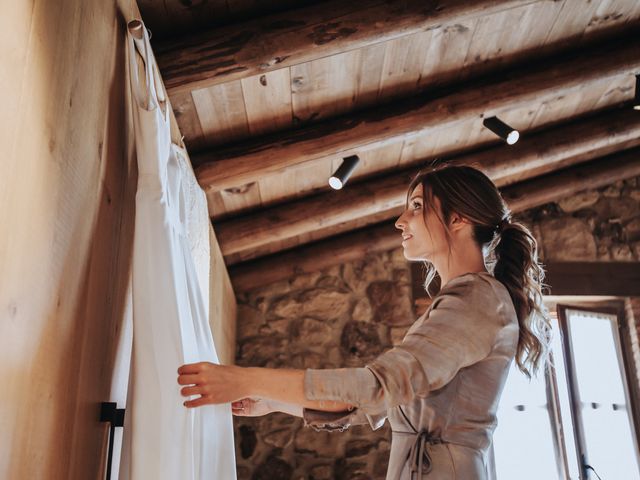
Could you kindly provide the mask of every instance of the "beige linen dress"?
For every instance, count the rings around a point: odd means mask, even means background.
[[[344,430],[354,424],[369,424],[375,431],[388,419],[392,430],[392,438],[387,480],[437,479],[484,480],[491,478],[488,456],[495,427],[498,402],[516,351],[519,330],[516,312],[506,287],[487,272],[465,274],[451,279],[441,290],[428,309],[409,329],[401,344],[385,352],[363,368],[306,369],[304,379],[305,396],[311,400],[333,400],[349,403],[357,407],[350,412],[324,412],[303,408],[304,424],[318,430]]]

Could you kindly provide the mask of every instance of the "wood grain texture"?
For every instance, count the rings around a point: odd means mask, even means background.
[[[317,239],[321,230],[326,237],[332,234],[328,227],[336,227],[335,235],[346,224],[356,228],[354,224],[362,218],[374,216],[391,218],[404,205],[407,186],[417,166],[406,170],[397,170],[389,174],[359,182],[339,191],[332,191],[216,223],[216,229],[223,253],[230,265],[242,259],[250,259],[273,252],[271,243],[285,241],[288,246],[304,243],[302,236],[311,234],[313,239]],[[481,169],[500,187],[505,186],[626,149],[640,145],[640,116],[631,109],[613,112],[538,133],[522,140],[514,146],[501,146],[451,159],[450,163],[474,165]]]
[[[158,46],[158,60],[169,92],[188,91],[251,76],[356,49],[437,27],[454,19],[460,21],[515,7],[536,0],[457,0],[426,2],[415,0],[387,2],[379,0],[356,0],[349,2],[335,0],[325,3],[266,17],[173,41]]]
[[[210,324],[218,358],[221,364],[231,365],[235,363],[237,307],[234,290],[226,266],[224,262],[214,230],[211,226],[209,230],[210,236],[210,289],[209,296]]]
[[[262,176],[276,173],[290,166],[334,156],[366,146],[380,146],[409,138],[414,135],[441,132],[462,122],[498,114],[533,104],[546,102],[556,104],[559,97],[577,92],[581,94],[595,85],[605,85],[621,77],[635,73],[640,67],[640,44],[636,37],[595,49],[573,58],[563,59],[547,66],[519,70],[503,74],[492,80],[486,80],[467,89],[437,98],[425,95],[335,120],[259,140],[249,141],[239,145],[200,155],[194,160],[199,166],[196,171],[200,184],[207,190],[224,188],[253,181]],[[593,68],[594,61],[599,64],[598,70]],[[565,108],[574,108],[572,103]]]
[[[99,402],[110,399],[117,342],[125,317],[133,228],[133,203],[136,184],[132,175],[126,132],[131,126],[125,113],[127,87],[124,74],[125,42],[123,18],[133,17],[136,3],[128,1],[71,1],[63,2],[17,2],[4,6],[1,23],[3,69],[1,93],[4,107],[0,113],[0,135],[7,151],[0,165],[0,224],[3,230],[0,241],[0,368],[3,385],[0,401],[0,477],[15,479],[45,478],[54,480],[98,478],[103,470],[107,427],[99,422]]]
[[[640,296],[640,262],[548,262],[545,266],[546,274],[545,283],[550,284],[551,295],[601,295],[624,296]]]

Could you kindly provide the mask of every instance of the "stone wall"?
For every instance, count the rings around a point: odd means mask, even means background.
[[[391,346],[393,341],[415,320],[411,304],[410,270],[400,248],[360,260],[266,286],[262,289],[238,295],[238,365],[299,368],[337,368],[345,366],[361,366]],[[235,418],[239,478],[268,479],[306,478],[318,480],[325,479],[384,478],[388,456],[390,431],[387,424],[375,432],[367,426],[354,426],[345,432],[319,432],[303,427],[300,418],[277,413],[258,418]]]
[[[361,260],[332,267],[316,273],[301,275],[248,292],[237,292],[238,307],[237,360],[238,365],[295,368],[330,368],[360,366],[401,340],[406,330],[417,316],[411,302],[410,268],[400,248],[391,251],[370,255]],[[384,479],[390,443],[389,424],[374,432],[366,425],[352,427],[345,432],[319,432],[303,427],[301,419],[283,414],[271,414],[263,417],[234,419],[237,449],[238,478],[255,480],[306,479]],[[640,260],[640,178],[634,178],[605,188],[589,191],[525,212],[516,218],[530,225],[539,241],[543,260]]]

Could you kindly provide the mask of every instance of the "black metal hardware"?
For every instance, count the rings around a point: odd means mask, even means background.
[[[115,427],[123,427],[124,423],[125,409],[118,409],[116,402],[102,402],[100,412],[100,422],[110,422],[109,436],[108,455],[106,475],[106,480],[110,480],[111,476],[113,449]]]

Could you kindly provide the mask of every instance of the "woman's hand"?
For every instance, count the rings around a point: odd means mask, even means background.
[[[180,390],[183,396],[201,395],[199,398],[183,402],[189,408],[210,404],[229,403],[250,395],[246,387],[246,369],[242,367],[217,365],[209,362],[201,362],[181,366],[178,370],[178,383],[186,386]]]
[[[232,403],[232,414],[238,416],[248,416],[246,417],[260,416],[279,411],[275,406],[273,402],[267,399],[247,397]]]

